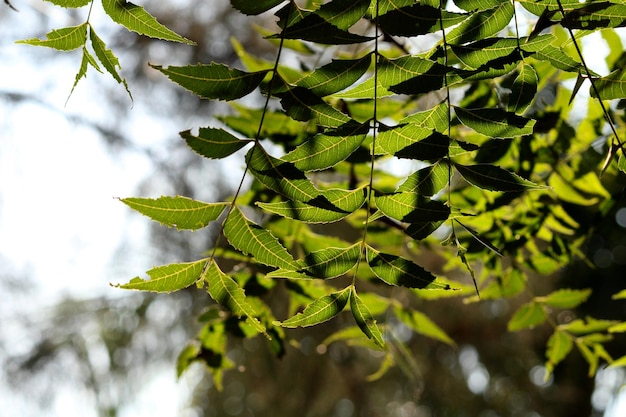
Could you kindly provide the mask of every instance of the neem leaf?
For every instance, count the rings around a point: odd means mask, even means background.
[[[17,41],[16,43],[47,47],[62,51],[72,51],[86,44],[88,23],[84,23],[78,26],[62,28],[53,30],[46,35],[47,39],[44,40],[35,38]]]
[[[232,246],[246,254],[252,255],[257,262],[267,265],[290,270],[297,270],[298,266],[284,246],[268,231],[247,219],[243,214],[238,207],[234,207],[231,211],[224,225],[224,234]]]
[[[530,302],[522,305],[513,315],[508,324],[508,331],[518,331],[524,329],[531,328],[546,321],[547,315],[545,309],[541,304],[534,302]]]
[[[327,103],[321,98],[314,94],[309,90],[302,87],[290,88],[284,93],[281,99],[281,104],[288,115],[294,119],[300,121],[307,121],[315,119],[319,125],[326,127],[338,127],[350,122],[354,122],[350,117],[336,109]]]
[[[246,162],[248,167],[254,176],[262,183],[269,188],[293,200],[305,202],[311,201],[320,195],[320,192],[306,176],[303,172],[296,168],[292,163],[275,158],[270,155],[260,146],[254,146],[246,155]]]
[[[215,261],[211,261],[211,264],[207,270],[204,277],[208,284],[208,293],[214,300],[223,306],[227,307],[232,313],[239,317],[246,317],[246,322],[251,325],[254,329],[260,333],[267,334],[265,328],[256,317],[257,313],[252,305],[246,300],[245,291],[232,278],[221,271]]]
[[[204,227],[219,217],[228,203],[207,203],[180,196],[174,197],[164,196],[156,199],[144,198],[128,198],[119,200],[136,211],[149,217],[154,220],[170,227],[174,227],[180,230],[196,230]]]
[[[47,1],[61,7],[68,8],[79,8],[84,6],[90,3],[93,0],[45,0]]]
[[[349,28],[352,26],[362,18],[368,10],[371,3],[371,0],[334,0],[324,4],[317,10],[313,12],[334,26],[344,30]]]
[[[514,113],[505,111],[498,108],[488,108],[466,109],[459,107],[455,107],[455,111],[456,115],[463,124],[473,129],[477,132],[491,137],[510,138],[532,134],[535,120],[525,118]]]
[[[212,159],[219,159],[227,157],[253,141],[247,140],[241,140],[223,129],[211,128],[200,128],[197,136],[193,135],[190,130],[180,132],[181,137],[186,141],[187,145],[197,153],[205,157]]]
[[[367,306],[359,296],[353,286],[350,295],[350,305],[353,316],[357,324],[363,333],[377,345],[383,348],[385,344],[380,330],[376,324],[376,322]]]
[[[567,289],[562,289],[553,292],[546,296],[542,297],[534,297],[536,302],[545,304],[557,308],[566,308],[564,309],[574,308],[586,301],[591,294],[592,290],[590,289],[579,290]]]
[[[306,327],[322,323],[331,319],[340,313],[346,305],[350,297],[351,289],[349,287],[339,291],[323,296],[315,300],[310,304],[301,312],[294,316],[282,322],[277,324],[283,327],[291,328],[300,327]]]
[[[181,290],[193,284],[198,280],[207,261],[205,258],[194,262],[186,263],[171,264],[157,267],[150,269],[147,273],[151,279],[145,280],[139,277],[136,277],[126,284],[117,284],[115,287],[135,290],[157,292],[169,292]]]
[[[425,4],[412,4],[412,5],[395,9],[388,12],[378,17],[378,23],[386,34],[398,36],[405,36],[409,37],[428,34],[441,30],[441,25],[445,28],[461,22],[467,18],[466,14],[451,12]]]
[[[468,18],[453,29],[446,35],[447,42],[451,44],[462,44],[477,39],[484,39],[496,34],[507,26],[513,17],[514,13],[514,8],[512,2],[504,1],[494,8],[474,13]]]
[[[453,164],[459,173],[470,183],[475,186],[486,190],[508,192],[514,192],[532,189],[539,189],[543,188],[536,184],[523,178],[516,174],[494,165],[486,164],[479,164],[468,166],[457,164]]]
[[[102,72],[97,62],[93,56],[89,52],[87,48],[83,45],[82,52],[81,64],[79,70],[76,75],[74,83],[70,92],[70,96],[71,96],[75,88],[80,80],[84,77],[86,77],[87,70],[89,65],[95,68],[97,71]]]
[[[448,185],[449,175],[449,166],[447,163],[437,162],[436,163],[421,169],[411,174],[397,189],[398,192],[403,192],[416,193],[423,196],[428,197],[432,196],[436,194]]]
[[[549,338],[547,344],[546,356],[547,360],[546,366],[548,373],[547,378],[551,374],[557,364],[561,362],[569,353],[572,350],[573,346],[572,338],[564,332],[557,329]]]
[[[297,81],[295,85],[309,89],[320,97],[332,94],[342,90],[352,85],[363,76],[370,66],[372,59],[370,53],[361,58],[354,60],[333,60],[328,64],[321,67]]]
[[[305,171],[313,171],[327,169],[346,159],[350,155],[358,148],[364,140],[369,130],[368,124],[362,124],[350,123],[338,129],[329,130],[322,134],[318,134],[309,139],[292,151],[282,157],[281,159],[292,163],[299,169]]]
[[[113,21],[123,26],[127,29],[142,35],[165,40],[184,43],[191,45],[195,45],[195,43],[175,33],[160,23],[142,7],[123,0],[102,0],[102,4],[105,12]]]
[[[264,210],[287,218],[299,220],[308,223],[329,223],[338,221],[346,217],[351,214],[362,206],[365,200],[365,190],[361,188],[353,191],[338,189],[331,189],[323,191],[321,195],[317,198],[308,202],[292,201],[287,201],[272,203],[263,203],[261,202],[255,203]]]
[[[425,336],[441,341],[452,346],[455,346],[454,341],[435,323],[426,315],[418,311],[411,309],[406,309],[398,307],[394,307],[394,312],[398,319],[401,321],[414,331]]]
[[[604,100],[619,99],[626,98],[626,71],[623,67],[610,73],[604,77],[594,79],[594,83],[601,99]],[[595,89],[590,88],[590,92],[593,97],[598,98]]]
[[[432,274],[413,262],[404,258],[397,256],[380,252],[368,245],[367,248],[367,260],[371,270],[377,277],[389,285],[400,286],[411,288],[428,289],[451,289],[449,285],[443,285],[435,282],[436,277]]]
[[[151,66],[166,75],[169,79],[202,98],[208,99],[227,100],[234,100],[245,96],[253,91],[261,82],[267,73],[267,70],[263,71],[248,73],[240,70],[228,68],[226,65],[215,63],[209,64],[201,64],[182,66],[178,67],[172,66],[166,68],[156,65]]]
[[[449,207],[439,201],[432,200],[414,192],[399,192],[401,193],[386,194],[375,197],[376,207],[387,216],[397,220],[409,223],[420,223],[438,221],[447,219],[450,213]]]
[[[520,114],[525,112],[535,98],[537,92],[538,80],[537,73],[531,65],[527,64],[523,64],[518,75],[513,82],[511,89],[511,93],[508,98],[507,110]]]
[[[360,242],[347,248],[328,248],[308,253],[301,261],[304,270],[313,276],[326,279],[338,277],[345,274],[356,265],[360,257]]]
[[[104,42],[96,33],[91,25],[89,25],[89,35],[93,49],[98,59],[107,71],[118,83],[123,84],[132,101],[132,96],[128,87],[128,85],[125,79],[121,78],[118,72],[118,68],[121,69],[121,67],[118,59],[111,50],[107,48]]]
[[[247,15],[257,15],[269,10],[274,7],[284,2],[286,0],[257,0],[253,1],[247,0],[230,0],[231,5],[236,9],[243,13]]]
[[[300,20],[290,25],[279,34],[274,35],[270,38],[299,39],[323,44],[334,45],[342,45],[367,42],[372,40],[373,38],[352,33],[337,27],[330,23],[318,14],[310,13]]]
[[[450,140],[449,136],[415,124],[406,124],[386,129],[381,129],[376,141],[375,154],[387,154],[402,158],[422,160],[435,160],[441,158],[447,154]]]

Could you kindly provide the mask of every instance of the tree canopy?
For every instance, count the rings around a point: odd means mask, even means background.
[[[220,231],[204,257],[160,266],[117,286],[124,289],[168,293],[195,286],[213,299],[199,318],[202,325],[197,337],[181,350],[177,366],[179,376],[194,362],[204,363],[220,389],[226,371],[237,366],[227,355],[232,340],[263,338],[275,356],[284,356],[287,345],[300,342],[311,326],[328,326],[329,331],[318,350],[339,343],[380,352],[379,368],[367,378],[374,380],[408,359],[394,331],[398,323],[418,334],[452,346],[459,344],[443,325],[445,309],[426,315],[428,306],[458,298],[466,305],[508,299],[513,307],[504,332],[539,332],[544,348],[546,381],[567,357],[579,353],[587,363],[590,378],[603,366],[626,366],[623,338],[626,323],[621,316],[584,308],[593,297],[608,305],[605,312],[622,312],[626,289],[618,273],[601,282],[564,282],[560,277],[574,265],[586,264],[601,268],[624,264],[623,238],[617,237],[608,255],[589,243],[613,221],[624,204],[626,158],[624,154],[626,57],[618,29],[626,25],[626,2],[562,0],[411,0],[253,1],[231,0],[232,7],[256,23],[258,34],[275,47],[275,55],[258,54],[232,39],[240,63],[235,66],[215,62],[176,66],[151,62],[151,68],[200,99],[229,102],[231,109],[199,126],[182,126],[180,136],[192,151],[209,159],[224,159],[245,164],[236,193],[226,200],[205,202],[183,196],[121,198],[120,202],[163,225],[183,231],[197,231],[215,223]],[[90,15],[102,12],[118,25],[143,36],[189,45],[195,41],[169,30],[144,8],[123,0],[47,0],[63,8],[90,8],[84,24],[50,30],[46,37],[23,40],[24,44],[82,52],[73,88],[90,70],[106,73],[120,83],[132,102],[133,86],[123,78],[119,60],[90,22]],[[605,43],[608,52],[600,57],[588,40]]]

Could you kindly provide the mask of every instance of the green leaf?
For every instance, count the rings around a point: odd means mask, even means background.
[[[548,378],[558,364],[569,354],[573,347],[573,343],[572,338],[563,332],[557,329],[549,338],[547,344],[546,356],[547,360],[546,366],[547,370],[546,378]]]
[[[156,267],[146,272],[149,276],[149,280],[145,280],[139,277],[132,278],[127,284],[116,284],[115,287],[125,289],[155,292],[168,292],[177,291],[188,287],[198,281],[207,262],[206,258],[195,262],[172,264]]]
[[[328,248],[312,252],[306,255],[300,263],[304,266],[302,269],[312,276],[325,279],[338,277],[347,273],[356,265],[359,260],[361,252],[360,242],[347,248]]]
[[[511,93],[508,98],[507,110],[520,114],[526,111],[536,96],[538,81],[537,73],[531,65],[527,64],[523,64],[518,75],[513,82],[511,89]]]
[[[376,141],[375,150],[375,154],[384,154],[393,155],[399,158],[415,159],[420,160],[437,160],[447,155],[450,141],[449,137],[433,130],[412,124],[406,124],[387,129],[381,129]]]
[[[350,297],[351,289],[352,288],[348,287],[340,291],[323,296],[315,300],[310,304],[301,312],[294,316],[280,323],[275,324],[289,328],[306,327],[322,323],[331,319],[340,313],[346,305]]]
[[[458,171],[468,182],[477,187],[491,191],[516,192],[532,189],[539,189],[544,188],[513,173],[497,166],[488,164],[479,164],[468,166],[459,164],[454,165]]]
[[[350,123],[340,128],[329,130],[322,134],[317,134],[281,158],[282,160],[293,163],[299,169],[305,171],[313,171],[326,169],[331,167],[344,160],[360,147],[366,136],[369,130],[369,124],[362,124]]]
[[[511,2],[506,1],[500,3],[497,7],[479,12],[475,12],[468,18],[449,32],[446,37],[448,44],[462,44],[477,39],[484,39],[496,34],[507,26],[513,17],[514,12],[514,8]]]
[[[127,198],[119,200],[134,210],[162,224],[182,230],[197,230],[206,226],[212,221],[216,220],[221,214],[228,203],[207,203],[179,196],[175,197],[164,196],[156,199],[142,198]]]
[[[300,79],[296,83],[297,86],[307,88],[316,95],[322,97],[335,93],[353,85],[357,81],[364,75],[370,66],[372,58],[370,53],[361,58],[354,60],[333,60],[328,64],[321,67]]]
[[[185,140],[188,146],[200,155],[212,159],[219,159],[227,157],[253,141],[247,140],[241,140],[223,129],[211,128],[200,128],[197,136],[193,135],[190,130],[180,132],[180,136]]]
[[[371,2],[370,0],[334,0],[324,4],[317,10],[314,13],[322,18],[329,23],[338,28],[346,30],[359,21],[365,14],[367,12]]]
[[[443,132],[448,129],[449,125],[448,108],[447,103],[443,102],[428,110],[414,113],[399,121],[399,125],[410,124],[425,128],[429,128],[439,132]]]
[[[236,9],[243,13],[247,15],[257,15],[269,10],[274,7],[284,2],[286,0],[257,0],[253,1],[247,0],[230,0],[231,5]]]
[[[398,192],[413,193],[426,197],[430,197],[440,192],[445,187],[448,185],[449,175],[449,165],[444,162],[436,162],[436,163],[421,169],[411,174],[397,189]]]
[[[256,317],[257,313],[252,305],[246,299],[244,290],[230,277],[221,271],[215,261],[212,261],[204,276],[204,278],[208,284],[208,293],[215,301],[229,309],[232,313],[239,317],[246,317],[246,322],[252,326],[259,333],[267,334],[265,328]]]
[[[457,13],[439,9],[430,5],[420,4],[412,4],[412,5],[391,10],[378,17],[378,23],[385,33],[389,35],[410,37],[435,33],[441,30],[441,25],[445,28],[459,23],[468,18],[466,14]]]
[[[362,206],[365,201],[365,190],[361,188],[353,191],[338,189],[332,189],[323,191],[321,195],[317,198],[308,202],[288,201],[273,203],[267,203],[257,202],[256,204],[264,210],[287,218],[299,220],[308,223],[329,223],[338,221],[346,217],[354,212]]]
[[[604,100],[619,99],[626,98],[626,71],[624,68],[620,68],[601,78],[594,79],[594,83],[601,99]],[[598,98],[598,95],[594,89],[590,87],[590,93],[593,97]]]
[[[318,125],[325,127],[338,127],[350,122],[355,123],[351,118],[333,107],[307,89],[300,87],[288,89],[286,93],[282,96],[281,104],[289,116],[298,121],[307,121],[315,119]]]
[[[555,36],[551,34],[544,34],[532,39],[524,38],[500,38],[496,37],[483,39],[464,45],[452,45],[451,47],[454,53],[464,65],[472,69],[477,69],[495,60],[507,57],[516,51],[519,45],[524,52],[533,53],[541,50],[556,40]]]
[[[569,72],[577,73],[582,70],[584,74],[584,68],[581,62],[568,55],[559,48],[552,46],[546,46],[546,47],[535,53],[533,57],[540,60],[550,62],[555,67],[561,70]]]
[[[192,362],[196,361],[198,357],[201,353],[201,345],[195,341],[188,344],[179,354],[177,358],[176,370],[177,372],[177,378],[180,378],[184,372],[188,369]]]
[[[578,290],[566,289],[562,289],[553,292],[546,296],[542,297],[535,297],[535,302],[542,303],[551,306],[551,307],[567,309],[574,308],[585,302],[591,294],[592,290],[590,289]]]
[[[513,315],[508,324],[508,331],[518,331],[524,329],[531,328],[544,323],[547,317],[545,309],[541,304],[534,302],[530,302],[522,305]]]
[[[613,326],[619,323],[618,321],[610,320],[603,320],[595,319],[591,317],[587,317],[586,320],[578,319],[572,321],[566,324],[559,325],[558,328],[578,336],[588,335],[594,333],[607,331]]]
[[[439,201],[428,199],[417,193],[411,192],[399,192],[401,193],[386,194],[375,197],[376,207],[387,216],[400,221],[410,223],[417,223],[432,222],[447,219],[450,213],[449,207]]]
[[[191,92],[202,98],[208,99],[227,100],[234,100],[247,95],[253,91],[261,82],[269,70],[250,73],[235,69],[232,69],[222,64],[213,63],[211,64],[202,64],[183,66],[179,67],[171,66],[166,68],[156,65],[150,65],[165,75],[171,80]]]
[[[185,43],[191,45],[195,45],[195,43],[177,34],[161,24],[142,7],[123,0],[102,0],[102,4],[105,12],[113,21],[123,26],[129,30],[149,37],[171,41]]]
[[[613,294],[612,299],[615,300],[622,299],[626,299],[626,289],[625,289]]]
[[[83,46],[82,51],[81,66],[80,64],[79,70],[76,74],[74,83],[70,92],[70,96],[72,95],[74,90],[78,84],[79,81],[84,77],[86,77],[87,70],[89,65],[93,66],[97,71],[101,72],[97,62],[93,56],[89,52],[85,46]]]
[[[306,176],[303,172],[298,169],[291,163],[272,157],[260,146],[254,146],[246,155],[246,162],[249,169],[256,178],[267,187],[288,198],[297,201],[308,202],[320,196],[320,192]]]
[[[455,107],[455,111],[456,115],[463,124],[473,129],[477,132],[491,137],[510,138],[532,134],[535,120],[522,117],[514,113],[508,112],[498,108],[486,108],[466,109],[459,107]]]
[[[618,359],[617,359],[610,364],[609,367],[612,368],[622,367],[626,367],[626,355],[625,355]]]
[[[90,3],[91,3],[92,0],[45,0],[47,1],[61,7],[68,8],[79,8],[85,6]]]
[[[453,346],[455,346],[455,342],[435,323],[426,315],[416,310],[397,307],[393,309],[397,318],[413,330],[418,333]]]
[[[501,257],[503,257],[502,252],[496,247],[487,239],[483,236],[481,236],[478,232],[462,223],[457,219],[455,219],[455,222],[464,228],[467,232],[471,234],[474,239],[482,245]]]
[[[350,305],[353,316],[357,324],[361,330],[368,338],[372,340],[380,347],[384,347],[385,343],[380,330],[376,324],[376,322],[367,306],[359,296],[353,286],[350,292]]]
[[[380,252],[368,245],[367,248],[367,260],[371,270],[381,280],[390,285],[422,289],[451,289],[449,285],[436,283],[436,277],[425,269],[411,261],[398,256]]]
[[[52,30],[51,32],[47,33],[45,40],[35,38],[17,41],[18,44],[26,44],[36,46],[42,46],[51,48],[62,51],[70,51],[76,49],[85,45],[87,37],[87,32],[88,24],[84,23],[78,26],[69,27]]]
[[[118,83],[123,84],[132,101],[132,94],[131,94],[126,80],[121,77],[118,72],[118,68],[121,69],[121,67],[118,59],[109,48],[108,50],[102,38],[98,37],[92,26],[89,24],[89,34],[93,50],[99,60],[107,71]]]
[[[298,266],[289,253],[270,232],[250,221],[245,217],[238,207],[235,206],[231,211],[224,225],[224,234],[232,246],[246,254],[252,255],[255,261],[267,265],[290,270],[297,270]]]
[[[322,44],[335,45],[344,45],[367,42],[373,40],[373,38],[352,33],[337,27],[327,21],[318,14],[311,13],[295,23],[291,24],[279,34],[273,35],[272,38],[299,39]]]

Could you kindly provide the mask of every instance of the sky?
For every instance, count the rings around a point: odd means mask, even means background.
[[[0,41],[0,91],[34,96],[39,100],[14,103],[0,99],[0,260],[0,273],[32,277],[33,285],[26,299],[7,300],[1,295],[0,317],[3,322],[18,314],[32,314],[66,296],[87,297],[104,294],[123,297],[123,291],[111,288],[109,283],[124,282],[153,266],[148,240],[148,220],[131,214],[130,210],[115,198],[136,195],[138,184],[152,172],[151,162],[143,153],[112,154],[94,130],[72,120],[71,116],[80,115],[95,123],[107,125],[109,116],[96,98],[98,90],[115,82],[93,72],[81,82],[66,104],[79,60],[76,54],[53,60],[50,51],[33,51],[31,46],[13,44],[15,39],[42,35],[36,28],[36,13],[29,9],[41,1],[29,1],[20,5],[20,14],[7,18],[19,23],[11,29],[2,28],[4,35]],[[126,411],[126,415],[159,417],[177,415],[194,375],[177,383],[171,370],[160,369],[142,390],[135,405]],[[179,129],[153,116],[141,99],[132,104],[119,86],[120,103],[126,103],[134,121],[141,142],[155,147],[171,138]],[[49,416],[88,416],[89,401],[76,401],[76,392],[60,392]],[[0,385],[0,411],[16,410],[23,416],[32,411],[25,401],[5,396]],[[609,399],[606,417],[626,416],[626,395]],[[122,242],[133,251],[133,265],[119,265],[114,257]],[[624,380],[624,372],[604,375],[613,392]],[[172,389],[179,390],[181,396],[173,401],[154,403],[153,398],[170,398]],[[55,20],[65,18],[57,11],[48,7]],[[30,25],[34,29],[16,30]]]

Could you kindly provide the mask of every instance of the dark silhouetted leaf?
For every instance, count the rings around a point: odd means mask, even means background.
[[[197,153],[205,157],[212,159],[218,159],[227,157],[253,141],[241,140],[222,129],[212,128],[200,128],[197,136],[192,134],[190,130],[180,132],[181,137],[186,141],[187,145]]]

